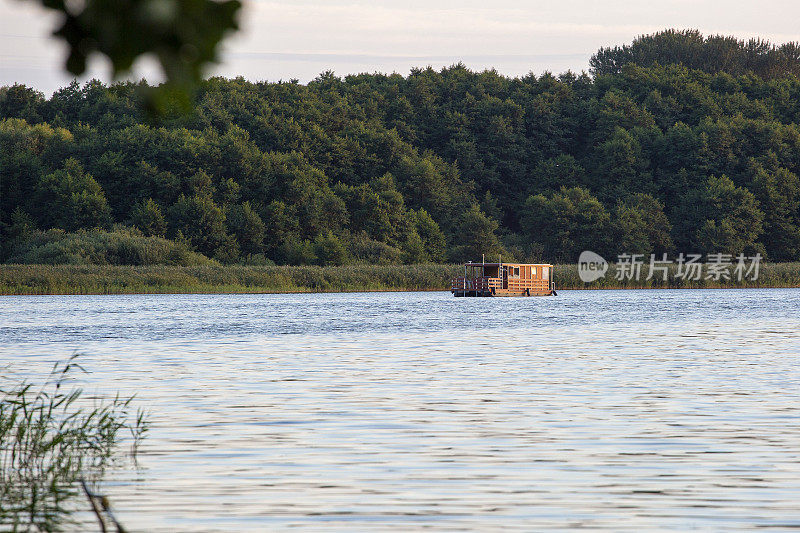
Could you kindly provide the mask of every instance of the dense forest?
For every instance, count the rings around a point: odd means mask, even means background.
[[[592,72],[510,78],[493,71],[473,72],[459,64],[442,70],[416,69],[408,75],[362,74],[341,78],[327,71],[305,86],[293,80],[275,83],[213,78],[201,83],[192,112],[149,116],[142,104],[147,83],[73,83],[48,97],[22,84],[0,88],[0,260],[11,263],[200,264],[204,263],[289,264],[409,263],[458,261],[502,254],[504,259],[574,261],[584,248],[612,257],[620,253],[761,253],[772,261],[797,261],[800,251],[800,47],[671,30],[639,38],[630,45],[598,51],[591,59]]]

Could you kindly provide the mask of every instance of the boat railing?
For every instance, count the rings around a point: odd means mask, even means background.
[[[500,278],[480,277],[469,278],[469,277],[460,276],[452,279],[452,290],[480,291],[489,290],[493,288],[502,288],[502,281]]]
[[[545,291],[554,289],[554,285],[550,280],[544,279],[524,279],[511,277],[507,278],[507,287],[503,287],[504,283],[502,278],[485,277],[468,277],[460,276],[452,279],[451,290],[466,291],[489,291],[492,289],[507,289],[511,291],[516,291],[523,292],[527,290],[534,291]]]

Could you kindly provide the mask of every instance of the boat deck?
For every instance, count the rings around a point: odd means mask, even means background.
[[[465,268],[465,274],[453,279],[451,285],[451,291],[455,297],[492,297],[515,296],[544,296],[555,295],[555,287],[552,277],[552,265],[546,264],[514,264],[492,263],[466,263]]]

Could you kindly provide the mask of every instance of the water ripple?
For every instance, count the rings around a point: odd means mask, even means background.
[[[556,298],[455,299],[444,293],[399,293],[395,294],[12,297],[0,299],[0,356],[11,372],[31,377],[44,374],[54,362],[79,350],[90,371],[83,384],[99,393],[134,393],[152,413],[153,430],[141,449],[140,470],[113,472],[107,488],[122,520],[132,531],[257,531],[290,528],[309,530],[520,530],[588,528],[618,531],[660,529],[787,529],[800,527],[800,364],[800,290],[720,291],[565,291]]]

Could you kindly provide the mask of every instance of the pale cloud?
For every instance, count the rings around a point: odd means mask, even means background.
[[[477,35],[498,37],[504,33],[516,34],[534,31],[551,34],[592,35],[611,35],[622,32],[628,33],[646,31],[653,28],[645,25],[627,24],[606,25],[595,23],[576,23],[539,20],[535,13],[518,8],[461,8],[457,10],[439,9],[415,9],[399,7],[368,6],[352,4],[332,5],[328,4],[295,6],[289,6],[280,3],[251,1],[246,5],[251,12],[247,20],[249,27],[254,29],[270,20],[278,22],[286,29],[302,27],[330,28],[333,32],[350,31],[384,35],[388,32],[407,35],[424,34],[435,39],[454,35],[465,38],[471,38]]]
[[[600,47],[626,43],[639,35],[670,27],[696,28],[705,33],[722,33],[744,38],[760,36],[778,42],[800,39],[796,21],[800,19],[800,4],[785,0],[757,3],[747,0],[720,1],[704,0],[664,0],[657,2],[571,0],[541,2],[528,0],[500,0],[490,3],[480,0],[351,0],[322,2],[318,0],[248,0],[245,5],[241,31],[225,43],[222,63],[213,72],[221,75],[271,80],[297,78],[306,82],[328,68],[340,74],[381,71],[407,73],[411,67],[431,65],[437,68],[462,61],[474,69],[493,68],[508,75],[588,69],[589,56]],[[49,93],[68,80],[62,69],[64,50],[60,44],[48,37],[57,19],[23,0],[0,0],[0,85],[22,81]],[[157,72],[151,61],[137,63],[137,74],[157,81]],[[103,63],[93,62],[90,74],[106,80],[108,70]]]
[[[502,48],[520,48],[533,43],[556,43],[570,48],[570,52],[593,52],[586,49],[587,43],[613,39],[626,39],[612,44],[621,44],[638,35],[670,27],[699,27],[709,33],[731,33],[742,37],[761,36],[780,41],[797,39],[800,35],[793,23],[785,24],[788,13],[800,14],[800,6],[786,2],[781,9],[762,8],[742,10],[739,2],[690,2],[683,0],[669,0],[642,10],[644,3],[626,2],[548,2],[562,7],[540,10],[538,3],[504,2],[494,3],[489,7],[477,7],[466,2],[456,8],[442,9],[447,2],[406,3],[348,3],[265,2],[252,0],[246,5],[250,12],[244,23],[248,42],[269,44],[272,49],[290,47],[295,51],[323,50],[363,54],[365,49],[354,50],[348,47],[351,43],[362,43],[381,50],[401,42],[414,51],[464,53],[463,49],[489,46],[498,54]],[[556,53],[563,50],[541,50],[537,53]],[[448,50],[451,45],[458,45],[458,50]],[[788,28],[789,32],[775,31]]]

